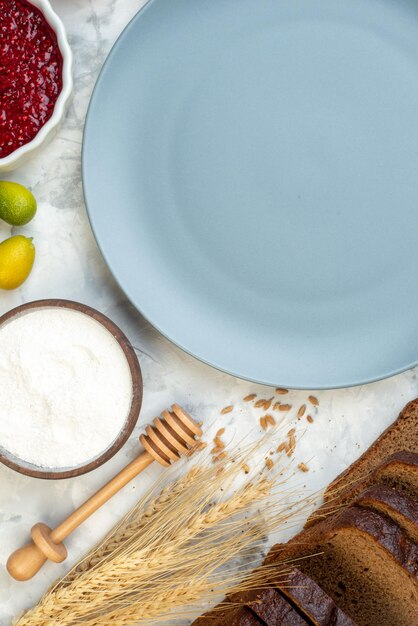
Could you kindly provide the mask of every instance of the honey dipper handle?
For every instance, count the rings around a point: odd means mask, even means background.
[[[123,487],[153,462],[154,458],[149,453],[145,451],[130,463],[123,469],[112,479],[101,488],[52,531],[51,536],[52,541],[59,544],[83,522],[97,510]]]
[[[7,569],[10,575],[17,580],[22,581],[32,578],[40,569],[48,559],[58,563],[66,559],[67,554],[66,547],[62,544],[57,544],[51,540],[51,529],[46,525],[42,523],[35,524],[31,531],[32,541],[14,552],[9,558],[7,562]]]
[[[155,418],[153,427],[147,426],[146,435],[141,435],[140,440],[146,450],[127,466],[76,510],[54,530],[41,523],[35,525],[32,529],[32,541],[13,553],[8,559],[7,568],[11,576],[18,580],[27,580],[33,577],[47,560],[61,562],[66,558],[67,552],[62,541],[83,522],[129,482],[154,461],[166,467],[179,459],[182,453],[192,453],[195,448],[196,438],[201,436],[202,430],[199,424],[194,421],[192,417],[177,404],[173,404],[170,411],[164,411],[162,415],[163,419]]]
[[[28,580],[34,576],[48,559],[57,562],[63,561],[67,555],[66,549],[62,542],[67,536],[138,474],[154,461],[153,455],[145,451],[128,465],[77,509],[54,530],[41,523],[35,525],[32,529],[32,541],[14,552],[7,561],[7,569],[10,575],[17,580],[22,581]]]

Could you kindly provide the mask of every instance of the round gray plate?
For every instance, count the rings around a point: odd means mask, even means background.
[[[166,336],[193,355],[229,373],[264,383],[306,388],[340,387],[371,381],[408,368],[418,362],[418,1],[410,0],[151,0],[127,27],[110,54],[96,86],[88,114],[84,138],[83,165],[85,196],[94,233],[112,272],[133,303]]]

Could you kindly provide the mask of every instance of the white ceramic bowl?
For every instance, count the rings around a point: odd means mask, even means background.
[[[20,166],[28,160],[49,140],[54,136],[65,113],[69,103],[72,92],[73,85],[72,76],[72,53],[68,43],[64,26],[61,20],[53,10],[50,4],[49,0],[30,0],[30,2],[40,10],[56,35],[59,48],[63,58],[62,81],[62,89],[56,102],[52,116],[49,119],[41,128],[37,134],[31,141],[17,149],[5,157],[0,159],[0,172],[10,171]]]

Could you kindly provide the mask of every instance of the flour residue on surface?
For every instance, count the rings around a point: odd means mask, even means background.
[[[92,459],[109,447],[121,431],[129,413],[132,395],[132,380],[127,360],[120,345],[107,329],[88,315],[70,309],[52,307],[30,310],[0,326],[0,447],[21,459],[39,466],[51,468],[75,467]]]

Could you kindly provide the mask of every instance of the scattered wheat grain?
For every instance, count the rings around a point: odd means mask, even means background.
[[[319,405],[319,403],[318,399],[314,396],[310,395],[308,398],[308,399],[312,405],[317,406]]]
[[[220,412],[222,415],[232,412],[233,408],[233,405],[229,405],[229,406],[224,407]]]
[[[254,394],[250,394],[244,397],[243,400],[245,402],[249,402],[253,400],[257,397],[256,394],[252,393]]]
[[[273,397],[264,402],[264,410],[268,410],[271,406],[273,399]]]
[[[289,436],[289,440],[286,453],[289,457],[292,455],[295,449],[296,445],[296,439],[293,433]]]
[[[309,467],[304,463],[302,462],[298,464],[298,468],[303,472],[307,472],[309,471]]]

